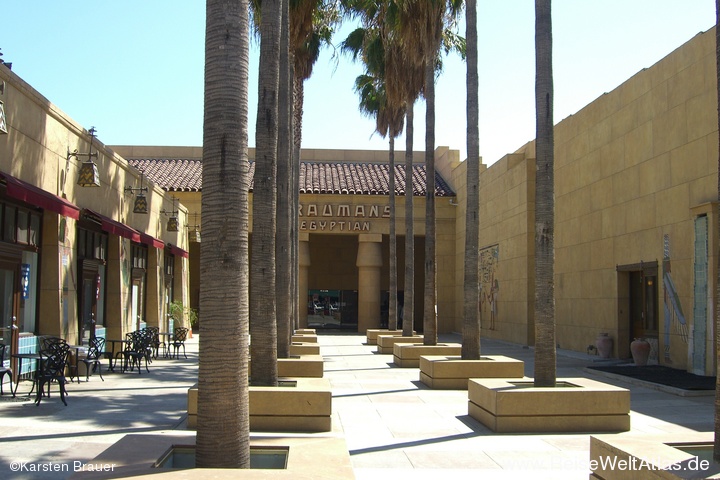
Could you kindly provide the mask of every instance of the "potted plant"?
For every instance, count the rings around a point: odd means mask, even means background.
[[[177,299],[169,304],[169,315],[174,321],[174,327],[185,327],[189,328],[188,337],[192,337],[193,329],[198,329],[198,314],[196,309],[184,306],[182,302]]]

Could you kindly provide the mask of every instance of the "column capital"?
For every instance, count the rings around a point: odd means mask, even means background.
[[[382,234],[361,234],[359,235],[358,236],[358,243],[366,242],[381,243],[382,243]]]

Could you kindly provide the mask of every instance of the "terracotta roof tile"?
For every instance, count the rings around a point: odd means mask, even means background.
[[[389,195],[389,168],[388,164],[370,163],[331,163],[301,162],[300,171],[300,194],[373,195]],[[128,162],[136,168],[144,170],[145,175],[156,184],[168,191],[202,191],[202,161],[195,159],[173,159],[167,158],[153,159],[132,159]],[[425,178],[426,172],[424,164],[414,164],[413,169],[413,196],[425,196]],[[395,182],[396,195],[405,195],[405,164],[395,166],[396,177]],[[442,177],[436,172],[436,196],[454,196],[455,194]],[[254,175],[254,162],[250,162],[250,176]]]

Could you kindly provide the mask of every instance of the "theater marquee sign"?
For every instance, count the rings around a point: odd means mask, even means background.
[[[390,205],[361,205],[339,204],[299,204],[299,224],[300,231],[321,231],[344,232],[367,232],[371,231],[373,219],[390,218]]]

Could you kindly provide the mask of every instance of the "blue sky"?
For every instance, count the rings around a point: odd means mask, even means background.
[[[0,47],[5,62],[12,62],[14,72],[84,127],[96,126],[99,140],[108,145],[201,145],[202,140],[205,1],[199,0],[138,0],[110,1],[46,0],[18,1],[0,0]],[[562,120],[646,67],[652,65],[698,33],[715,25],[715,2],[710,0],[558,0],[553,3],[555,122]],[[532,0],[478,0],[480,67],[480,154],[488,165],[534,138],[534,4]],[[303,148],[387,149],[387,140],[373,134],[375,122],[360,115],[352,84],[363,68],[327,49],[316,64],[314,76],[306,82]],[[436,144],[460,150],[465,159],[465,66],[455,55],[445,59],[445,69],[436,86]],[[251,79],[250,146],[254,146],[254,97],[257,90],[257,45],[253,45]],[[414,150],[424,149],[424,102],[416,105]],[[404,149],[404,136],[396,140],[397,149]],[[336,43],[350,28],[344,27]]]

